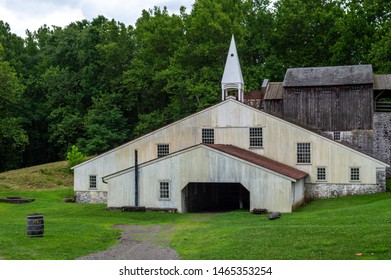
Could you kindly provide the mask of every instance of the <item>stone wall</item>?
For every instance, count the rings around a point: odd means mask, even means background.
[[[89,203],[106,204],[107,202],[107,192],[103,191],[77,191],[76,193],[75,191],[76,202],[81,203]]]
[[[345,131],[341,131],[341,143],[352,147],[355,149],[365,153],[385,162],[391,165],[391,113],[375,112],[373,120],[373,130],[361,130]],[[321,134],[326,137],[333,139],[333,132],[329,131],[322,131]],[[386,174],[388,178],[391,178],[391,168],[387,168],[387,172]]]
[[[340,134],[341,139],[339,142],[346,145],[351,147],[359,151],[370,155],[374,155],[373,151],[374,141],[374,131],[372,130],[355,130],[351,131],[341,131]],[[320,133],[322,134],[322,135],[328,138],[333,139],[333,132],[328,131],[324,131]]]
[[[391,113],[384,113],[376,112],[374,115],[374,131],[373,152],[374,156],[379,159],[391,164]],[[387,167],[387,177],[391,177],[391,169]]]
[[[306,184],[305,189],[305,196],[307,201],[315,199],[332,198],[346,196],[356,195],[371,194],[375,193],[384,192],[385,188],[377,184],[356,185],[354,184]]]

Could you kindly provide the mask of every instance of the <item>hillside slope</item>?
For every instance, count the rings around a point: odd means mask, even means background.
[[[73,173],[70,172],[67,161],[60,161],[62,162],[57,162],[34,166],[26,168],[0,173],[0,191],[15,190],[44,189],[68,188],[73,186]]]

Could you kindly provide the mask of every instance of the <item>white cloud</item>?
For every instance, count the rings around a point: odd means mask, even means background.
[[[179,13],[179,9],[182,5],[187,7],[187,12],[190,12],[194,0],[121,0],[26,0],[0,0],[0,19],[9,24],[11,28],[11,32],[15,33],[19,36],[24,37],[26,29],[34,31],[45,24],[49,26],[54,25],[64,27],[72,22],[84,19],[91,20],[99,15],[102,15],[109,19],[113,18],[128,25],[134,25],[136,21],[141,15],[142,9],[149,9],[158,6],[160,7],[167,6],[169,13]]]

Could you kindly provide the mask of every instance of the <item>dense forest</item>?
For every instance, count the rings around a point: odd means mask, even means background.
[[[156,7],[143,11],[135,26],[129,26],[117,21],[98,16],[91,21],[87,20],[69,23],[65,28],[45,25],[35,31],[26,30],[26,37],[22,38],[12,33],[10,25],[0,20],[0,171],[64,159],[67,152],[75,144],[85,155],[94,155],[108,150],[138,136],[219,102],[221,93],[220,84],[231,36],[234,33],[247,91],[258,89],[265,78],[274,81],[281,81],[288,67],[372,64],[375,73],[391,73],[391,0],[277,0],[272,4],[266,0],[196,0],[190,12],[182,7],[180,15],[170,15],[165,7]]]

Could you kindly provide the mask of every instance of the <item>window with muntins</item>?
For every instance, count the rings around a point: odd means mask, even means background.
[[[297,93],[301,93],[302,92],[302,88],[295,88],[294,87],[293,92],[297,94]]]
[[[337,131],[333,133],[333,139],[336,141],[341,141],[341,132]]]
[[[160,199],[163,200],[169,200],[170,198],[170,185],[168,181],[164,181],[160,182]]]
[[[326,181],[326,168],[324,167],[318,167],[317,170],[317,181]]]
[[[202,129],[202,143],[205,144],[214,144],[214,129]]]
[[[89,178],[89,185],[90,189],[96,189],[97,185],[96,175],[90,175]]]
[[[249,131],[250,147],[263,147],[263,134],[262,127],[253,127],[255,128],[250,128]]]
[[[360,179],[360,169],[357,167],[353,167],[351,168],[350,169],[350,181],[359,181]]]
[[[361,90],[361,86],[359,85],[353,85],[352,87],[353,91],[360,91]]]
[[[300,164],[307,164],[311,163],[311,147],[310,143],[297,143],[297,163]]]
[[[169,154],[169,144],[158,144],[157,147],[157,156],[158,158],[166,156]]]

